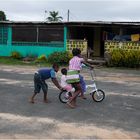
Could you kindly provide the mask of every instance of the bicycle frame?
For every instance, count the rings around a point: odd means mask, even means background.
[[[91,79],[92,83],[93,84],[86,84],[86,92],[83,94],[87,94],[91,95],[93,100],[97,102],[99,102],[103,101],[104,97],[105,99],[105,94],[103,90],[99,89],[98,90],[95,82],[96,74],[95,76],[95,71],[90,70],[90,72],[92,80]],[[73,93],[74,91],[75,93],[75,89],[74,88],[70,91],[65,91],[67,90],[60,92],[59,96],[59,100],[63,103],[66,103],[69,99],[69,97],[71,97]],[[82,94],[77,95],[79,96]]]
[[[87,85],[86,86],[86,92],[83,94],[87,95],[85,94],[91,94],[96,91],[98,96],[98,91],[95,81],[95,77],[94,79],[95,75],[95,70],[93,74],[93,70],[90,70],[91,77],[91,81],[94,83]],[[68,96],[69,92],[74,92],[75,91],[73,87],[72,91],[68,91],[66,92],[66,96]],[[88,89],[92,88],[91,89],[91,90]]]
[[[94,76],[92,76],[95,75],[95,71],[94,74],[93,73],[93,71],[91,69],[90,72],[92,80],[90,80],[94,83],[87,85],[86,86],[86,93],[84,94],[90,94],[96,91],[97,93],[97,86],[96,85]],[[92,88],[90,91],[87,89]]]

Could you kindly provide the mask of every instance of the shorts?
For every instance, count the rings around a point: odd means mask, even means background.
[[[80,79],[80,82],[83,93],[86,92],[86,84],[82,75],[79,75]]]
[[[75,88],[75,91],[81,90],[79,91],[83,90],[81,89],[81,85],[80,82],[75,82],[77,83],[72,83],[72,87]]]
[[[45,95],[46,93],[47,95],[48,90],[48,86],[46,82],[45,84],[45,81],[41,79],[41,77],[39,73],[35,73],[34,76],[34,93],[40,93],[41,88],[42,89]]]

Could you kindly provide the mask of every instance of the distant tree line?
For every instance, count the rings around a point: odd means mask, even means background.
[[[2,11],[0,11],[0,21],[6,21],[6,16],[4,12]]]

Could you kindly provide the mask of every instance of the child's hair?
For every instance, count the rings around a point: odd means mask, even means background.
[[[61,72],[63,75],[67,75],[67,69],[66,68],[63,68],[62,67]]]
[[[77,48],[74,48],[72,51],[73,56],[77,56],[81,54],[81,50]]]
[[[51,66],[54,68],[59,68],[59,65],[56,63],[55,63]]]

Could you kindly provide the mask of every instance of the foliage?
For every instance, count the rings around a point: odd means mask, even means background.
[[[37,66],[42,67],[40,66],[45,67],[43,66],[47,67],[45,66],[50,67],[51,65],[46,62],[42,62],[36,63],[35,61],[31,61],[28,63],[26,63],[20,59],[16,59],[11,57],[1,57],[0,55],[0,64],[14,65],[23,65],[27,66],[25,65],[30,66]]]
[[[47,60],[46,55],[42,55],[38,57],[39,60],[46,61]]]
[[[42,55],[38,57],[35,61],[35,63],[46,62],[47,62],[47,58],[46,55]]]
[[[0,11],[0,21],[6,21],[6,16],[4,12],[2,11]]]
[[[68,64],[69,61],[72,57],[73,56],[68,53],[70,52],[54,52],[54,53],[48,56],[48,62],[54,64],[52,63],[57,63],[61,65],[64,64]]]
[[[59,15],[59,12],[57,11],[50,11],[49,13],[50,15],[47,19],[47,21],[52,22],[61,22],[63,18],[61,16],[57,16]]]
[[[14,51],[16,52],[12,52],[11,54],[11,57],[15,59],[19,59],[23,57],[22,56],[19,52]]]
[[[111,51],[110,50],[111,59],[109,65],[112,66],[118,66],[129,67],[133,68],[140,67],[140,50],[127,50],[119,49],[115,49]]]
[[[14,65],[23,65],[22,61],[20,61],[20,60],[9,57],[0,57],[0,64]]]

